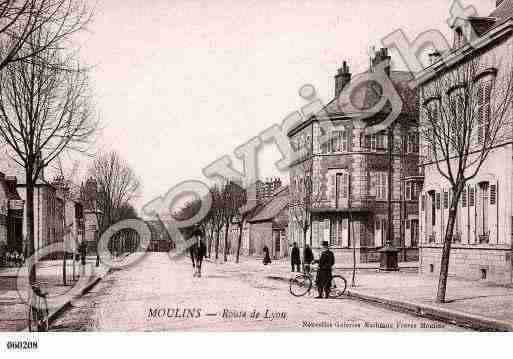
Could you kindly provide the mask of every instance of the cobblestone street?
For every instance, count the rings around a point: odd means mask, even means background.
[[[115,272],[107,276],[88,294],[73,303],[72,307],[53,323],[52,331],[86,330],[90,331],[105,330],[210,330],[250,330],[316,328],[351,329],[357,328],[370,329],[386,328],[401,329],[417,328],[460,329],[437,322],[391,311],[346,298],[323,300],[316,300],[311,296],[296,298],[290,295],[287,283],[265,278],[262,271],[248,271],[244,265],[204,263],[204,274],[202,278],[193,278],[191,265],[187,259],[172,262],[165,253],[149,253],[145,259],[136,266]],[[261,313],[258,318],[250,318],[254,311]]]

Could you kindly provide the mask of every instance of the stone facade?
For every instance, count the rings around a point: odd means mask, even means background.
[[[391,206],[392,210],[392,244],[401,249],[400,260],[417,260],[418,229],[418,145],[417,138],[418,114],[415,110],[416,98],[403,82],[410,77],[409,73],[389,71],[388,75],[393,84],[402,88],[403,101],[410,103],[390,127],[375,134],[368,134],[365,130],[367,123],[338,111],[332,101],[321,114],[310,119],[289,132],[289,136],[293,149],[306,151],[307,155],[296,162],[290,167],[291,207],[289,219],[290,241],[304,245],[301,221],[296,212],[304,212],[305,198],[310,197],[312,224],[307,233],[307,241],[315,250],[320,248],[321,241],[328,241],[341,262],[353,261],[353,245],[357,248],[357,260],[362,262],[379,260],[378,251],[387,241],[389,167],[392,186]],[[330,121],[337,132],[332,134],[330,142],[320,143],[324,121]],[[379,121],[382,114],[377,113],[370,121]],[[345,63],[343,69],[337,74],[350,71]],[[387,55],[386,50],[380,50],[379,55]],[[346,82],[350,84],[350,76],[345,75]]]
[[[489,154],[476,176],[467,181],[457,206],[456,219],[449,265],[449,274],[475,280],[485,280],[500,283],[512,283],[513,263],[512,257],[513,209],[512,199],[513,168],[512,125],[509,119],[503,129],[505,135]],[[507,1],[490,16],[499,19],[495,25],[492,21],[486,29],[481,29],[479,33],[493,33],[493,36],[484,37],[479,49],[473,49],[464,42],[457,41],[458,34],[455,27],[455,47],[451,54],[454,66],[439,72],[437,63],[431,65],[436,69],[421,75],[419,82],[419,95],[429,90],[435,81],[449,75],[472,60],[484,69],[478,75],[480,80],[484,76],[493,76],[494,88],[505,88],[500,85],[509,79],[512,64],[513,40],[511,33],[513,26],[513,2]],[[442,247],[449,213],[448,202],[452,198],[451,187],[447,180],[441,176],[434,163],[430,161],[429,155],[426,151],[423,164],[425,179],[421,194],[420,217],[420,272],[426,275],[439,275],[440,269]],[[500,95],[494,96],[493,89],[490,101],[492,108]],[[513,112],[510,106],[506,116],[512,118]],[[468,173],[475,169],[470,166]],[[421,98],[421,104],[427,100]]]
[[[0,172],[0,265],[2,265],[4,255],[8,252],[14,252],[23,253],[23,210],[24,204],[16,189],[17,178],[13,176],[5,176],[4,173]]]

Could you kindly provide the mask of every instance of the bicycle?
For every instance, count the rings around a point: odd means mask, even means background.
[[[28,328],[30,332],[44,332],[48,331],[49,327],[49,316],[48,303],[47,299],[48,293],[41,288],[42,282],[31,284],[32,291],[29,302],[28,323]]]
[[[317,287],[314,285],[313,274],[318,270],[314,268],[310,272],[297,275],[296,277],[290,279],[290,283],[289,288],[291,294],[296,297],[300,297],[305,295],[311,291],[312,287]],[[347,286],[347,281],[343,276],[339,275],[333,275],[331,283],[331,290],[329,296],[331,298],[338,298],[344,294],[346,290]]]

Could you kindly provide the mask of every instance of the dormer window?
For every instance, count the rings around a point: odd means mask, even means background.
[[[454,32],[454,48],[456,49],[461,47],[465,45],[466,43],[466,38],[464,34],[463,30],[461,27],[457,27]]]

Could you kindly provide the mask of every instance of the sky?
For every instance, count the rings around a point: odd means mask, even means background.
[[[312,84],[323,101],[328,102],[333,97],[335,72],[346,59],[353,74],[368,70],[370,46],[379,47],[379,40],[396,29],[402,29],[411,39],[424,30],[437,29],[450,36],[445,20],[449,17],[450,0],[365,0],[269,1],[221,0],[199,1],[139,0],[98,0],[94,20],[89,26],[89,31],[79,36],[81,58],[92,67],[91,76],[95,104],[103,129],[96,145],[99,151],[117,150],[142,180],[142,192],[135,205],[139,208],[181,181],[194,179],[203,180],[202,169],[224,155],[229,155],[240,170],[242,165],[233,155],[234,150],[273,124],[279,124],[289,114],[307,103],[297,93],[303,84]],[[269,144],[259,154],[259,174],[262,179],[278,176],[288,183],[288,172],[278,172],[273,165],[281,157],[276,147]],[[464,5],[474,5],[480,15],[486,16],[494,6],[496,0],[462,1]],[[396,67],[401,68],[399,58],[392,56]]]

